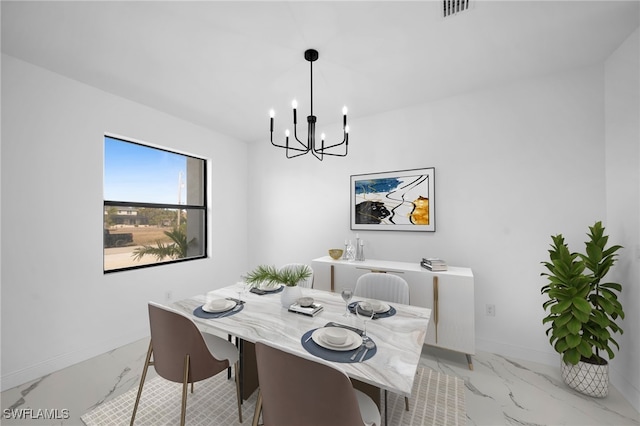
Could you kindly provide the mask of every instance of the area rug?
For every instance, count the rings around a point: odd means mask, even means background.
[[[462,426],[466,424],[465,400],[465,387],[463,380],[422,367],[418,368],[410,403],[410,411],[405,410],[404,397],[389,392],[387,401],[389,425],[397,426],[458,425]],[[188,393],[186,421],[187,425],[229,426],[239,425],[236,399],[235,384],[222,373],[212,378],[195,384],[194,393]],[[139,426],[179,425],[182,385],[157,377],[145,383],[135,422]],[[137,387],[113,399],[102,404],[80,418],[88,426],[119,426],[129,424],[137,391]],[[257,391],[242,405],[243,425],[250,425],[253,417]]]

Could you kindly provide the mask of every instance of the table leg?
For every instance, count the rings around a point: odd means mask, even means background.
[[[240,380],[242,399],[245,400],[249,399],[250,397],[258,387],[258,383],[257,364],[255,352],[255,344],[240,339],[240,360],[241,366],[240,370],[241,376]]]
[[[385,388],[384,393],[384,414],[385,412],[384,425],[387,426],[388,426],[388,417],[387,406],[388,408],[387,402],[387,398],[388,392]]]
[[[230,380],[231,378],[231,366],[229,366],[228,370],[227,368],[228,378],[226,379]],[[228,335],[228,341],[230,342],[232,341],[232,337],[229,333]]]

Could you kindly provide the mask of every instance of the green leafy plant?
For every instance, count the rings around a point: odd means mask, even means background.
[[[312,272],[308,266],[304,265],[297,265],[279,270],[274,266],[261,265],[246,275],[245,282],[253,287],[257,286],[261,283],[274,286],[280,283],[290,287],[295,286],[300,282],[310,277]]]
[[[549,271],[540,275],[548,277],[548,283],[542,287],[541,292],[550,298],[541,305],[550,312],[543,320],[544,324],[551,323],[546,332],[555,350],[562,355],[565,363],[575,365],[580,361],[602,365],[608,362],[600,356],[600,351],[606,351],[610,360],[615,356],[611,344],[619,350],[619,345],[611,334],[624,332],[615,322],[618,318],[624,319],[624,312],[616,292],[622,292],[622,287],[619,283],[603,282],[604,277],[617,260],[617,251],[623,247],[616,245],[606,248],[608,240],[601,222],[597,222],[589,228],[589,241],[585,242],[586,254],[572,253],[561,234],[551,237],[550,261],[541,262]]]
[[[155,246],[151,245],[144,245],[134,250],[132,256],[136,260],[140,260],[146,255],[155,256],[158,261],[162,260],[165,258],[178,259],[186,257],[189,243],[187,240],[186,231],[184,225],[180,227],[175,227],[170,231],[166,231],[163,233],[173,241],[167,244],[161,241],[157,241]],[[191,242],[195,241],[194,237]]]

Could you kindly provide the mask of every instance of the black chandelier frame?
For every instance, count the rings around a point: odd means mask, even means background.
[[[310,114],[307,118],[307,140],[305,144],[297,137],[297,104],[294,100],[292,104],[293,112],[293,135],[299,146],[290,146],[288,128],[285,133],[285,141],[284,145],[273,142],[274,120],[275,113],[272,109],[270,113],[270,140],[272,145],[286,150],[286,157],[290,159],[304,155],[310,152],[319,160],[323,160],[324,155],[340,157],[345,157],[348,153],[348,144],[349,128],[347,124],[347,110],[346,105],[343,109],[343,141],[331,145],[325,146],[324,134],[321,134],[320,148],[316,146],[315,130],[317,118],[313,113],[313,64],[319,57],[318,51],[314,49],[309,49],[304,52],[304,57],[310,64]],[[344,146],[344,152],[339,153],[326,151],[340,146]]]

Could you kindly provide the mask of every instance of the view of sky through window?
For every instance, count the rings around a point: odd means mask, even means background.
[[[104,192],[104,199],[111,200],[134,202],[144,202],[164,204],[184,204],[186,200],[186,156],[108,137],[105,137]]]

